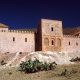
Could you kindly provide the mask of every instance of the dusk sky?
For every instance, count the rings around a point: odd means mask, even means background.
[[[36,28],[37,23],[41,18],[50,19],[57,20],[61,20],[63,21],[63,25],[64,29],[66,27],[75,27],[80,26],[80,2],[76,0],[9,0],[11,1],[7,0],[3,0],[1,1],[0,2],[0,23],[3,23],[7,25],[11,28],[13,29],[28,28]]]

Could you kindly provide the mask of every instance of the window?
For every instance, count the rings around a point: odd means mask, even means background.
[[[15,41],[15,37],[13,37],[13,43]]]
[[[54,41],[52,39],[52,45],[54,45]]]
[[[53,38],[51,38],[51,45],[55,45],[55,39]]]
[[[53,27],[51,27],[51,31],[53,31]]]
[[[70,41],[69,44],[70,46]]]
[[[25,38],[25,42],[27,42],[27,38]]]
[[[78,43],[76,41],[76,46],[78,46]]]

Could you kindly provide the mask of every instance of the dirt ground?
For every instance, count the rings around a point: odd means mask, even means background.
[[[80,80],[80,65],[78,62],[77,64],[65,65],[57,65],[55,69],[51,71],[43,71],[35,73],[26,74],[17,70],[17,68],[12,68],[0,69],[0,80]]]

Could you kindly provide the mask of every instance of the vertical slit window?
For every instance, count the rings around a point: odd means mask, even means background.
[[[51,31],[53,31],[53,27],[51,27]]]
[[[69,44],[70,46],[70,41]]]
[[[15,37],[13,37],[13,42],[15,42]]]
[[[54,41],[52,39],[52,45],[54,45]]]
[[[25,38],[25,42],[27,42],[27,38]]]

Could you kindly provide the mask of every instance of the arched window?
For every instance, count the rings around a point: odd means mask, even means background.
[[[49,39],[47,38],[44,39],[44,44],[48,46],[49,44]]]
[[[55,45],[55,39],[53,37],[51,40],[51,45]]]
[[[52,40],[51,44],[54,45],[54,40]]]
[[[57,41],[57,45],[60,46],[61,46],[61,39],[58,38]]]

